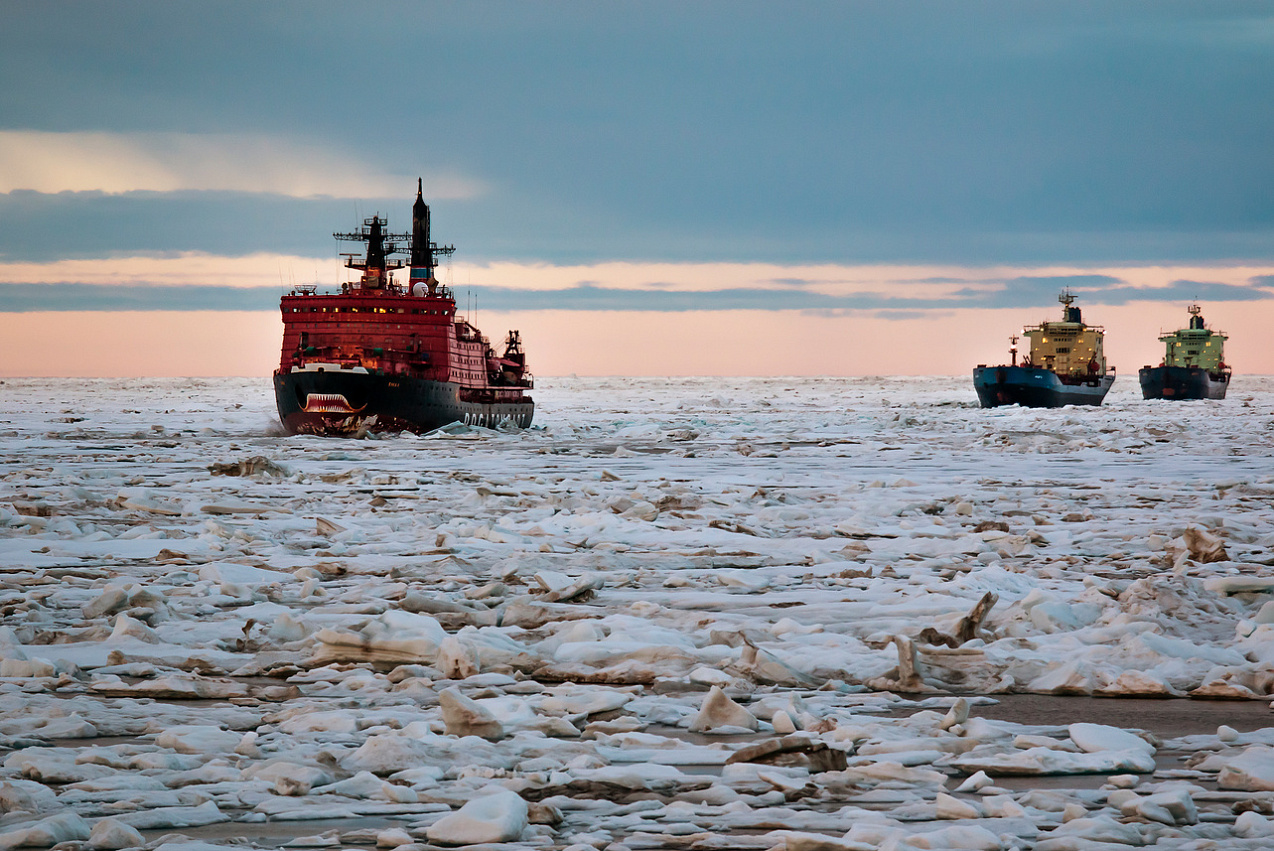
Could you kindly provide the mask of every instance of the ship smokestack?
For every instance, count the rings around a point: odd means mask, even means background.
[[[366,258],[366,270],[368,279],[373,287],[382,287],[387,270],[386,255],[384,245],[384,233],[381,221],[377,215],[372,218],[368,240],[368,246]]]
[[[423,180],[418,177],[418,192],[412,209],[413,221],[411,256],[411,280],[426,280],[433,277],[434,260],[430,245],[430,213],[428,205],[423,201]]]

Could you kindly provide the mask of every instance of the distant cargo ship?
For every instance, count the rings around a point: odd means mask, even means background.
[[[532,421],[535,406],[528,392],[533,385],[518,331],[510,331],[499,354],[476,327],[457,315],[454,295],[434,277],[439,257],[453,254],[455,246],[440,246],[430,241],[430,212],[419,181],[411,234],[390,234],[385,220],[375,215],[354,232],[333,234],[339,240],[366,242],[366,255],[348,254],[346,267],[362,271],[358,281],[342,285],[340,293],[318,293],[315,287],[298,287],[280,300],[284,329],[280,368],[274,373],[277,410],[285,429],[292,434],[348,435],[374,431],[426,432],[455,422],[490,427],[505,425],[528,427]],[[405,262],[388,258],[395,254],[410,254],[410,273],[405,287],[390,275]]]
[[[1228,338],[1225,334],[1206,328],[1199,304],[1191,304],[1188,309],[1190,316],[1189,327],[1158,337],[1166,346],[1164,358],[1158,367],[1145,366],[1138,372],[1144,399],[1194,400],[1225,398],[1232,371],[1224,361],[1223,344]]]
[[[974,385],[982,408],[1016,404],[1033,407],[1060,407],[1068,405],[1100,405],[1115,380],[1115,369],[1107,366],[1103,349],[1104,331],[1101,327],[1084,325],[1079,307],[1072,307],[1075,297],[1067,290],[1058,297],[1063,306],[1063,319],[1059,322],[1046,322],[1023,330],[1030,343],[1030,351],[1020,365],[1017,361],[1016,337],[1012,337],[1011,364],[995,366],[979,365],[973,371]]]

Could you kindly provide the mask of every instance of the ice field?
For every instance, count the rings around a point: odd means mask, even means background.
[[[1274,378],[1236,376],[1226,401],[1142,401],[1135,376],[1121,375],[1102,408],[979,410],[969,378],[540,379],[534,428],[520,433],[472,429],[361,440],[281,436],[269,379],[4,380],[0,385],[0,844],[74,848],[429,847],[468,845],[506,849],[929,849],[1272,848],[1274,837]],[[1117,707],[1149,696],[1182,721],[1169,730]],[[1049,695],[1050,719],[1004,712],[1020,694]]]

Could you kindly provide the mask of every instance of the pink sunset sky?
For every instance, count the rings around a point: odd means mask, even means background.
[[[1161,282],[1199,279],[1239,285],[1272,271],[1261,267],[988,268],[745,264],[600,264],[589,266],[499,264],[457,267],[450,272],[463,312],[466,286],[479,291],[498,282],[502,293],[521,291],[538,294],[548,307],[531,310],[499,310],[499,303],[482,303],[469,315],[496,344],[510,328],[521,329],[533,371],[540,375],[965,375],[977,364],[1005,361],[1009,336],[1027,325],[1060,317],[1054,293],[1034,307],[906,308],[907,301],[930,299],[992,279],[1094,275],[1112,276],[1151,293]],[[140,311],[36,311],[0,314],[0,376],[267,376],[278,365],[282,326],[277,312],[264,310]],[[176,287],[216,281],[228,286],[279,291],[279,269],[321,269],[319,278],[343,274],[331,259],[284,257],[226,258],[188,256],[177,258],[136,257],[105,261],[0,265],[0,285],[9,281],[82,282],[103,286],[140,279],[157,286]],[[641,284],[655,279],[684,293],[755,288],[775,279],[801,279],[805,290],[848,296],[902,290],[897,308],[889,310],[730,309],[726,296],[718,310],[569,310],[577,282],[643,295],[653,307],[660,304],[661,288]],[[1107,359],[1127,376],[1162,356],[1158,334],[1185,325],[1187,300],[1139,300],[1121,304],[1090,303],[1080,295],[1086,321],[1105,326]],[[1202,302],[1209,326],[1231,335],[1226,357],[1239,374],[1274,374],[1274,351],[1266,332],[1274,318],[1274,299]]]

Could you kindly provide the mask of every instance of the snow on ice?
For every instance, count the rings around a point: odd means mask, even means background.
[[[1274,424],[1274,379],[1240,377],[1223,402],[1146,402],[1124,381],[1099,409],[979,409],[965,379],[561,379],[540,382],[535,428],[523,432],[454,427],[427,434],[345,439],[280,436],[268,382],[256,380],[4,380],[0,395],[0,847],[186,848],[294,846],[483,847],[539,849],[1081,849],[1107,846],[1266,848],[1274,835],[1274,728],[1236,712],[1274,698],[1274,473],[1267,450]],[[1118,712],[1065,716],[1079,696],[1167,699],[1190,708],[1188,730],[1117,722]],[[1024,694],[1043,695],[1065,720],[993,712]],[[1020,775],[1054,775],[1045,786]]]

